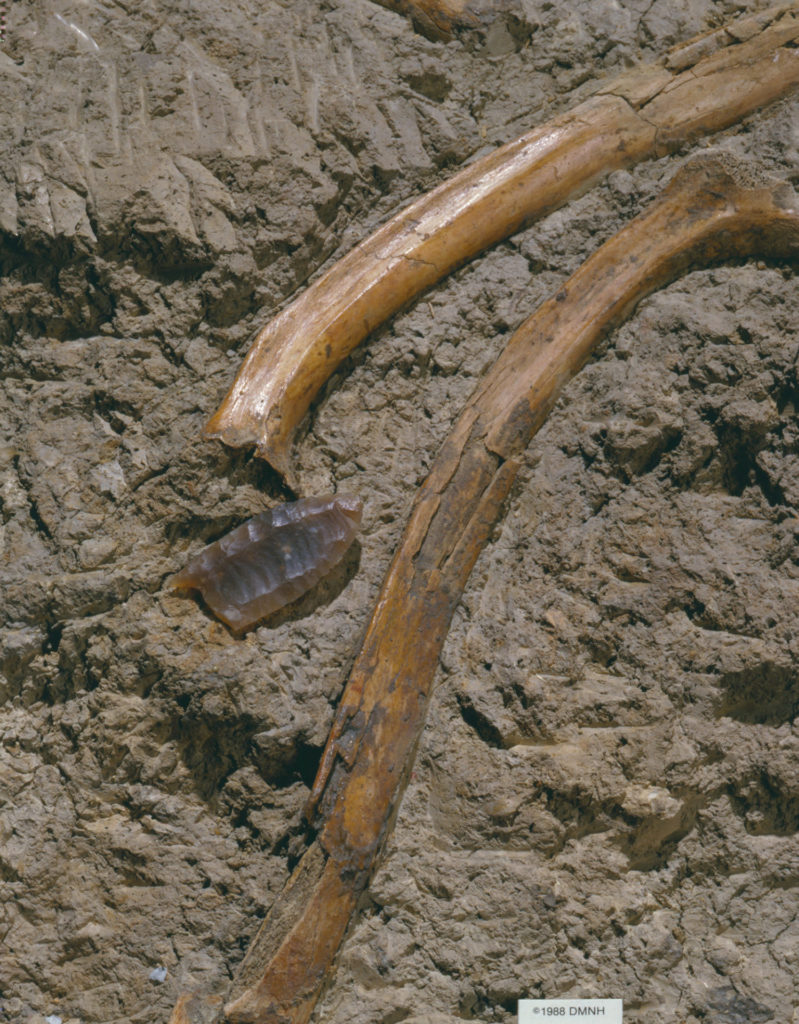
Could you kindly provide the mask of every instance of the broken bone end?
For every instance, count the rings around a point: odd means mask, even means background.
[[[248,422],[240,426],[232,426],[225,414],[225,404],[208,420],[201,434],[205,440],[218,440],[228,447],[233,448],[255,447],[255,455],[267,462],[280,476],[292,490],[296,492],[296,478],[291,468],[290,461],[291,440],[278,433],[272,434],[268,437],[264,436],[265,431],[253,426]]]

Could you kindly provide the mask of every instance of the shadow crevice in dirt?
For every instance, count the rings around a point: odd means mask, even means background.
[[[793,665],[765,659],[734,671],[723,673],[718,680],[720,696],[716,704],[716,713],[718,717],[726,716],[747,724],[775,726],[793,722],[799,712],[799,678]]]

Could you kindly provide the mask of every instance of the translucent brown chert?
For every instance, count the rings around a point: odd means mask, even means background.
[[[354,539],[361,521],[362,502],[352,495],[331,494],[279,505],[252,518],[201,551],[171,582],[176,589],[197,589],[213,612],[235,630],[242,631],[307,592],[342,558]]]

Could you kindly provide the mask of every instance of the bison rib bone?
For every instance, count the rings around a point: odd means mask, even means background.
[[[589,358],[599,339],[620,324],[642,298],[690,269],[758,256],[799,260],[799,202],[791,187],[732,157],[722,154],[697,158],[684,166],[654,204],[606,243],[518,329],[458,419],[417,496],[410,519],[386,577],[360,651],[353,665],[307,808],[317,834],[247,953],[225,1012],[233,1024],[300,1024],[309,1018],[359,897],[368,883],[392,820],[424,721],[438,658],[454,609],[474,563],[500,515],[521,455],[567,382]]]
[[[681,48],[658,65],[644,67],[614,80],[585,102],[480,159],[408,206],[337,262],[259,332],[229,392],[206,426],[205,434],[233,446],[256,445],[258,452],[294,486],[290,457],[294,433],[317,393],[344,358],[372,331],[422,291],[472,257],[567,201],[613,170],[668,153],[688,141],[722,129],[791,91],[799,82],[799,51],[791,46],[799,39],[799,17],[795,4],[743,20]],[[679,74],[668,71],[668,64],[679,66]],[[707,56],[706,49],[723,47]]]

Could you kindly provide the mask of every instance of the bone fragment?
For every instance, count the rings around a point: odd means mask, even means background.
[[[231,1024],[301,1024],[308,1020],[359,897],[367,885],[396,809],[424,720],[438,658],[451,617],[473,565],[499,515],[518,468],[517,461],[565,385],[590,356],[599,339],[621,323],[643,297],[690,269],[757,256],[799,261],[799,200],[788,184],[768,177],[755,167],[724,154],[697,158],[684,166],[653,205],[600,248],[580,269],[515,332],[501,356],[473,395],[444,444],[415,502],[411,517],[384,582],[361,650],[354,663],[307,807],[318,833],[250,948],[225,1013]]]
[[[256,445],[259,454],[294,484],[290,455],[295,431],[317,393],[338,365],[368,334],[426,288],[483,250],[567,201],[610,171],[671,152],[686,142],[724,128],[791,91],[799,82],[799,31],[799,6],[795,4],[735,23],[703,40],[698,61],[690,57],[691,42],[658,64],[637,69],[604,86],[590,99],[464,168],[436,189],[412,203],[336,263],[260,331],[227,395],[206,426],[205,434],[233,446]],[[668,60],[682,68],[677,75],[667,69]]]
[[[416,26],[425,34],[433,38],[443,39],[450,38],[458,28],[476,28],[491,21],[506,5],[499,0],[438,0],[376,0],[380,5],[410,17]]]

